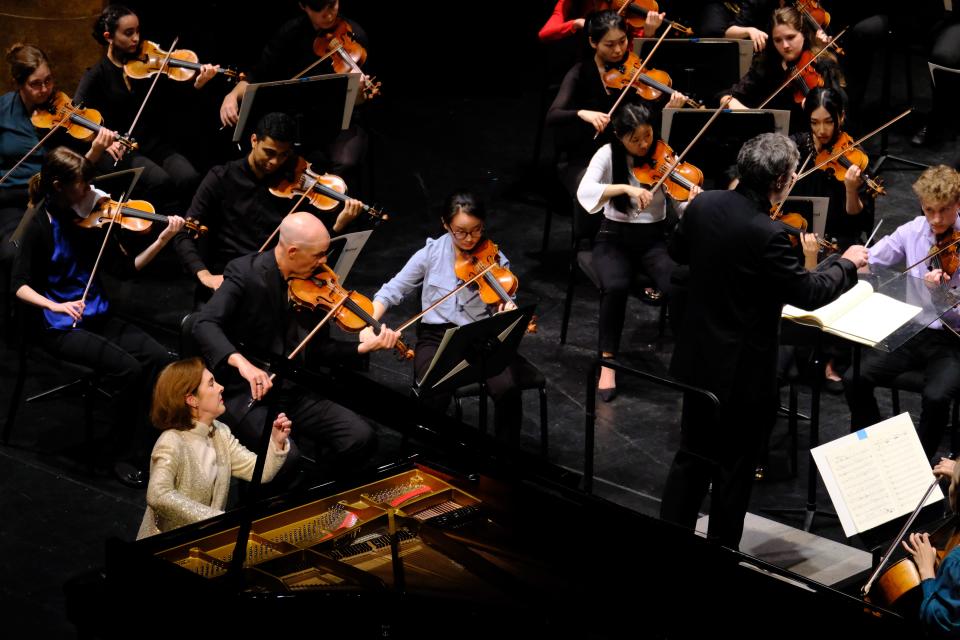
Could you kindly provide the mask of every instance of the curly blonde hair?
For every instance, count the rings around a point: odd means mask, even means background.
[[[945,204],[956,202],[960,202],[960,174],[953,168],[943,165],[936,165],[924,170],[912,187],[916,195],[923,201],[928,203]]]

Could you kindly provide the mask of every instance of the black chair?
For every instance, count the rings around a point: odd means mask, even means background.
[[[903,390],[922,394],[924,383],[924,372],[919,370],[905,372],[897,376],[889,386],[891,393],[892,416],[901,414],[899,391]],[[960,399],[954,398],[952,403],[951,426],[951,443],[950,448],[951,452],[960,452],[960,434],[957,429],[960,425]]]
[[[588,221],[581,220],[584,214],[575,199],[573,205],[573,237],[571,257],[568,273],[568,280],[564,304],[560,336],[560,344],[566,344],[567,331],[571,313],[575,285],[578,271],[584,273],[598,291],[602,288],[593,265],[593,256],[592,251],[593,239],[603,216],[597,214]],[[646,274],[638,272],[635,276],[632,286],[633,293],[642,300],[646,301],[645,290],[656,288],[656,283]],[[666,300],[659,301],[659,315],[657,341],[660,342],[665,334],[668,310]]]
[[[18,367],[17,376],[10,399],[2,435],[2,443],[8,446],[21,403],[31,403],[73,396],[81,399],[83,407],[83,418],[85,439],[88,446],[95,440],[94,403],[98,396],[108,401],[112,399],[111,395],[99,388],[96,372],[88,367],[60,360],[55,363],[58,368],[75,376],[72,380],[28,397],[22,401],[25,384],[29,373],[28,362],[33,360],[36,354],[46,353],[41,349],[36,347],[31,339],[29,326],[33,309],[23,303],[15,302],[10,305],[13,310],[11,317],[6,318],[14,327],[4,332],[12,341],[9,346],[16,349],[18,356]],[[92,472],[94,461],[92,455],[87,461]],[[92,454],[95,449],[91,447]]]
[[[521,392],[529,390],[537,390],[539,395],[540,441],[540,454],[542,458],[546,459],[548,455],[548,426],[546,380],[541,371],[531,363],[526,362],[524,366],[520,367],[516,383]],[[466,398],[479,396],[480,390],[479,382],[455,389],[453,396],[455,404],[455,416],[458,421],[462,421],[463,411],[462,400]]]

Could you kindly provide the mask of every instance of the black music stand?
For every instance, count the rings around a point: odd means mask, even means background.
[[[291,80],[250,84],[244,93],[238,120],[233,136],[233,141],[238,143],[249,138],[259,120],[268,113],[277,112],[285,113],[294,118],[298,125],[297,138],[300,145],[309,148],[332,138],[340,131],[348,128],[358,92],[360,78],[358,74],[328,74]]]
[[[885,128],[880,134],[880,152],[878,158],[869,169],[871,174],[877,175],[887,162],[895,162],[904,165],[898,170],[918,170],[927,169],[929,165],[910,159],[888,154],[889,128]],[[891,64],[891,57],[895,49],[893,45],[894,37],[893,32],[888,32],[887,46],[884,47],[882,80],[881,85],[881,103],[886,107],[887,117],[891,117],[889,108],[891,96],[891,77],[892,73]],[[905,63],[909,68],[911,60],[907,59]],[[907,78],[911,77],[908,73]]]
[[[448,329],[426,373],[414,386],[414,391],[419,398],[451,391],[469,384],[478,383],[480,387],[479,404],[479,429],[485,433],[487,424],[487,379],[502,372],[516,356],[517,349],[533,314],[534,305],[527,306],[502,313],[465,325]]]
[[[91,182],[92,186],[108,193],[114,199],[119,199],[121,195],[126,194],[126,200],[130,199],[143,171],[142,167],[128,169],[95,176]]]
[[[670,75],[674,89],[708,104],[713,103],[713,97],[737,83],[749,67],[752,56],[752,42],[725,39],[671,38],[662,40],[648,67],[664,71]],[[656,42],[655,38],[634,39],[634,50],[642,61]],[[749,46],[746,69],[741,60],[741,41]]]
[[[762,133],[775,132],[787,134],[789,129],[789,111],[765,109],[761,110],[727,110],[721,113],[684,159],[701,169],[705,176],[712,176],[714,180],[722,180],[728,168],[736,164],[736,159],[744,141]],[[663,109],[661,138],[679,153],[693,140],[714,113],[711,109]],[[726,189],[728,184],[713,184],[712,188]]]

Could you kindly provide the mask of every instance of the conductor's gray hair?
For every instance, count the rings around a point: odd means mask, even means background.
[[[762,194],[782,188],[796,169],[799,161],[799,152],[794,142],[785,135],[774,133],[763,133],[747,141],[740,150],[737,160],[737,168],[741,184],[750,189]]]

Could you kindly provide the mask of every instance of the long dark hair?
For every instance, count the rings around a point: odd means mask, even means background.
[[[457,189],[447,198],[443,207],[441,216],[444,224],[448,226],[455,216],[460,213],[465,213],[482,221],[486,221],[486,209],[483,202],[477,194],[472,191],[465,189]]]
[[[611,143],[612,157],[612,184],[629,184],[629,178],[627,174],[627,151],[621,140],[624,136],[631,134],[637,127],[645,125],[650,126],[654,130],[654,144],[657,139],[655,123],[650,110],[645,105],[630,103],[625,103],[614,114],[611,123],[614,139]],[[629,197],[624,194],[612,198],[613,206],[619,211],[626,213],[630,211],[631,206]],[[655,144],[651,145],[649,152],[653,150]]]
[[[31,177],[28,188],[30,205],[35,205],[48,196],[54,191],[54,182],[64,185],[80,180],[88,182],[92,179],[95,173],[95,167],[83,156],[65,147],[57,147],[44,156],[41,172]]]
[[[96,41],[105,46],[109,44],[103,35],[105,31],[113,36],[116,32],[120,19],[128,15],[135,15],[135,12],[123,5],[119,4],[110,4],[102,10],[95,22],[92,31],[92,35]]]
[[[598,43],[611,29],[618,29],[627,34],[627,24],[625,18],[615,11],[609,10],[604,11],[595,12],[586,17],[586,31],[590,40],[594,43]]]
[[[842,128],[841,121],[845,113],[845,97],[841,90],[826,86],[816,88],[810,91],[806,97],[803,109],[804,116],[809,128],[809,121],[814,111],[821,107],[825,109],[833,119],[835,124],[834,134],[831,145],[835,142]],[[812,138],[812,133],[808,137]]]

